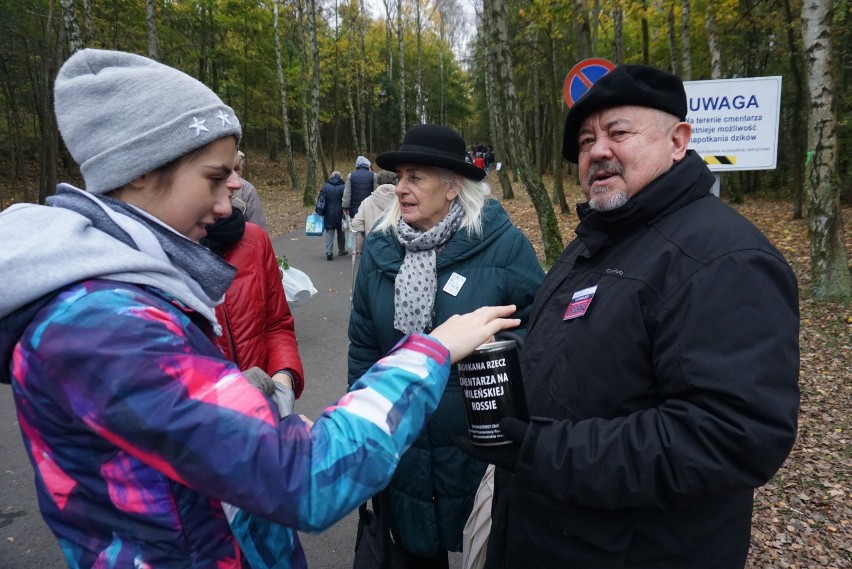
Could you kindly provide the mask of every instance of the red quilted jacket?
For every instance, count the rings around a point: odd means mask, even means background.
[[[224,254],[224,259],[237,268],[236,276],[225,297],[225,301],[216,308],[216,316],[223,329],[223,335],[217,338],[216,342],[228,359],[235,361],[242,371],[257,366],[271,375],[280,370],[289,370],[294,377],[294,393],[298,399],[304,387],[303,370],[294,329],[294,322],[285,296],[280,273],[270,239],[260,227],[247,221],[244,237]]]

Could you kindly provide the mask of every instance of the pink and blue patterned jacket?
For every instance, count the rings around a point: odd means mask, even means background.
[[[0,362],[10,372],[21,430],[34,468],[41,512],[58,539],[69,567],[219,569],[249,566],[224,515],[220,501],[231,503],[254,517],[299,530],[316,531],[327,528],[386,485],[399,460],[439,402],[450,367],[447,350],[427,335],[408,336],[364,375],[340,401],[325,410],[312,427],[296,415],[281,420],[264,396],[248,384],[233,364],[225,360],[208,338],[209,323],[157,288],[94,279],[66,287],[48,301],[1,320],[0,354],[11,352],[11,361]],[[305,567],[304,555],[297,541],[289,549],[289,559],[276,559],[277,567]],[[9,333],[14,322],[20,322],[20,334]]]

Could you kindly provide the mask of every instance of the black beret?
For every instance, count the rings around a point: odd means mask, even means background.
[[[663,111],[685,120],[687,112],[687,100],[682,80],[677,76],[653,67],[640,65],[620,65],[599,79],[574,105],[568,112],[564,132],[562,153],[565,159],[572,163],[578,163],[578,133],[583,120],[593,113],[605,109],[624,105],[649,107]]]

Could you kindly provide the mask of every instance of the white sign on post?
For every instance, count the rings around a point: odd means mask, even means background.
[[[698,81],[685,81],[684,85],[688,101],[687,121],[692,125],[692,135],[689,147],[701,155],[711,170],[717,172],[739,170],[775,169],[777,165],[778,132],[782,77],[777,75],[770,77]]]

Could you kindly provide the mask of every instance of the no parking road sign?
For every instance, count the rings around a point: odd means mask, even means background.
[[[605,59],[599,58],[591,58],[582,61],[575,65],[569,72],[566,78],[563,88],[564,98],[569,108],[573,106],[577,100],[581,97],[605,74],[614,69],[615,65],[611,62]]]

